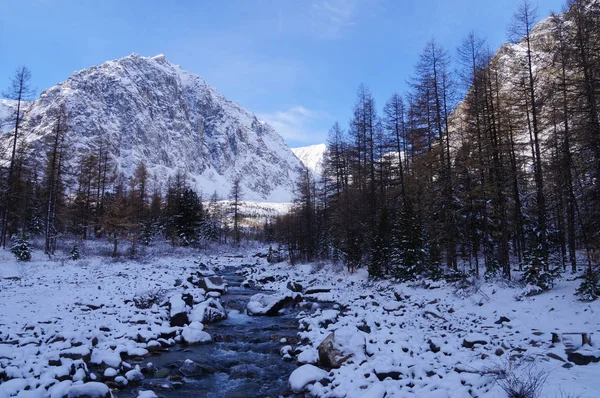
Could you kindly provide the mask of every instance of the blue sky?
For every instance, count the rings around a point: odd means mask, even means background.
[[[226,97],[241,104],[272,124],[292,147],[324,142],[329,128],[337,119],[344,127],[349,119],[357,87],[361,82],[373,91],[379,110],[394,91],[403,92],[419,53],[428,40],[435,38],[452,53],[470,29],[485,37],[493,50],[506,41],[506,29],[519,0],[234,0],[212,1],[104,0],[0,0],[0,88],[8,86],[9,79],[17,65],[26,65],[32,70],[33,82],[38,92],[68,78],[72,72],[135,52],[147,56],[163,53],[172,62],[200,75]],[[565,0],[542,0],[538,2],[540,18],[561,10]]]

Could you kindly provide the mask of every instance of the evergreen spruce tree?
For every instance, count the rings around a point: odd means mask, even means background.
[[[24,262],[30,261],[32,256],[31,257],[32,248],[30,244],[27,240],[24,235],[22,235],[16,239],[10,250],[12,254],[16,257],[17,261]]]
[[[392,227],[388,209],[384,207],[381,211],[380,218],[378,225],[378,229],[374,239],[368,265],[369,276],[374,279],[383,278],[388,272],[389,265],[391,261],[392,251]]]
[[[194,244],[198,242],[199,234],[203,219],[203,212],[201,199],[195,191],[190,188],[185,188],[180,197],[178,203],[178,207],[174,222],[176,231],[182,245],[186,246]]]
[[[580,300],[588,302],[595,301],[600,295],[600,273],[596,271],[591,267],[587,267],[585,272],[583,281],[576,291],[575,295],[579,296]]]
[[[422,274],[424,270],[425,250],[422,230],[414,214],[410,205],[405,205],[401,207],[393,232],[393,250],[391,255],[392,275],[401,280],[412,280]]]

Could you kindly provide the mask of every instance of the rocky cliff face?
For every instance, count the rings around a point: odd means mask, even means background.
[[[293,185],[300,162],[273,128],[258,119],[250,112],[219,94],[201,78],[172,64],[162,55],[149,58],[133,54],[124,58],[77,72],[66,81],[43,92],[38,100],[32,103],[26,117],[24,129],[28,134],[27,140],[34,145],[52,130],[55,119],[52,115],[63,103],[68,113],[68,135],[71,147],[76,155],[96,150],[101,144],[107,146],[124,175],[131,175],[139,162],[144,159],[150,171],[164,182],[178,170],[186,172],[191,185],[207,197],[215,191],[224,198],[228,195],[233,179],[241,176],[244,198],[249,200],[283,202],[291,200]]]

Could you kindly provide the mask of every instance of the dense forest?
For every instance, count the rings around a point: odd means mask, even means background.
[[[422,276],[437,278],[444,274],[469,274],[512,278],[515,271],[523,271],[524,279],[537,291],[549,289],[558,273],[588,265],[587,277],[592,287],[588,291],[593,298],[598,294],[597,276],[594,272],[600,240],[598,217],[600,210],[600,194],[597,182],[600,177],[600,3],[586,0],[569,0],[562,15],[553,15],[536,25],[536,9],[528,0],[521,3],[508,30],[511,42],[493,55],[484,39],[470,32],[454,52],[443,48],[433,39],[425,45],[409,79],[409,91],[401,95],[394,92],[379,112],[371,93],[363,84],[358,89],[352,115],[346,130],[338,122],[330,129],[322,179],[306,170],[297,185],[297,198],[293,211],[276,222],[276,238],[285,245],[292,261],[342,260],[349,270],[367,266],[372,278],[396,278],[407,280]]]

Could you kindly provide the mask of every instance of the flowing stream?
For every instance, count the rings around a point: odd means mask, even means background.
[[[252,317],[245,314],[244,309],[251,296],[260,292],[269,293],[258,289],[240,287],[244,277],[236,274],[237,267],[224,267],[219,274],[229,285],[228,293],[221,297],[221,302],[228,312],[228,319],[216,323],[205,325],[205,330],[212,335],[215,342],[206,345],[184,346],[176,346],[158,356],[148,357],[140,366],[151,361],[157,369],[169,369],[170,378],[146,378],[141,385],[118,392],[118,397],[137,397],[137,390],[153,390],[157,395],[167,397],[204,397],[211,398],[238,397],[242,398],[292,396],[288,386],[288,377],[297,366],[295,361],[284,361],[279,351],[281,347],[288,344],[295,345],[298,324],[296,319],[297,309],[292,309],[279,317]],[[197,376],[183,378],[183,383],[173,382],[181,375],[178,370],[187,358],[195,362],[202,368],[202,373]],[[287,343],[281,343],[282,338],[286,339]]]

